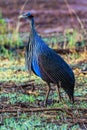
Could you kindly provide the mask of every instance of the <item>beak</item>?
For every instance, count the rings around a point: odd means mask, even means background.
[[[23,18],[23,15],[21,15],[18,17],[19,19]]]
[[[22,14],[22,16],[21,14],[18,18],[20,19],[23,18],[27,18],[27,16]]]

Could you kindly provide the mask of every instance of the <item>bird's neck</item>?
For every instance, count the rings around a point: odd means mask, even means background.
[[[33,17],[30,22],[31,32],[32,33],[34,34],[36,32],[35,28],[34,19]]]

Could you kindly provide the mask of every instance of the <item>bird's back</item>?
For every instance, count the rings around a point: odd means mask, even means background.
[[[49,48],[39,36],[37,36],[37,38],[35,40],[35,46],[33,50],[33,54],[32,63],[33,72],[40,77],[45,81],[48,83],[52,83],[59,84],[57,83],[61,82],[61,86],[66,92],[73,101],[74,102],[73,96],[74,92],[74,88],[75,82],[74,74],[72,70],[68,64],[64,61],[62,57],[61,57],[57,54],[50,48]]]
[[[63,59],[44,43],[44,41],[37,35],[35,38],[35,45],[33,50],[33,54],[32,63],[33,69],[36,73],[39,76],[44,80],[48,82],[58,83],[60,79],[60,81],[65,83],[65,82],[70,84],[74,84],[71,82],[74,82],[74,75],[71,68],[70,67]]]

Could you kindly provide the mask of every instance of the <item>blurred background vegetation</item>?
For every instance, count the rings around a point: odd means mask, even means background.
[[[81,2],[70,1],[64,0],[60,1],[60,0],[58,2],[58,4],[56,0],[54,2],[50,2],[50,4],[48,4],[49,2],[49,0],[46,2],[47,1],[42,1],[42,2],[38,0],[37,2],[34,0],[33,3],[29,0],[18,2],[20,1],[16,0],[15,2],[12,2],[9,0],[6,2],[5,0],[3,1],[4,2],[0,1],[1,6],[0,13],[0,50],[1,54],[0,56],[9,57],[16,54],[17,53],[15,53],[18,48],[20,49],[25,47],[28,40],[28,30],[29,32],[28,22],[24,21],[23,22],[19,21],[18,17],[19,15],[20,14],[26,10],[28,11],[29,9],[35,16],[35,21],[37,30],[50,47],[52,47],[56,49],[67,49],[65,48],[74,49],[80,49],[85,50],[87,46],[86,27],[86,16],[84,19],[85,13],[85,5],[82,6],[81,3],[85,4],[84,3],[86,2]],[[4,10],[4,6],[7,5],[6,8],[6,10]],[[47,21],[46,19],[44,20],[45,17],[47,17]],[[76,4],[78,7],[80,8],[76,8]],[[78,12],[82,11],[82,14]],[[81,9],[84,8],[83,10]],[[41,7],[42,5],[42,9]],[[64,7],[65,5],[65,9]],[[11,9],[12,7],[12,11]]]

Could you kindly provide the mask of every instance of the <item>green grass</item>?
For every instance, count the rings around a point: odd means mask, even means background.
[[[49,123],[47,123],[45,118],[39,116],[41,115],[37,114],[39,115],[35,114],[32,116],[27,115],[29,114],[21,114],[19,118],[14,118],[12,117],[4,119],[4,125],[0,126],[0,129],[3,130],[8,130],[6,129],[11,130],[67,130],[69,128],[68,124],[64,123],[64,124],[60,126],[53,123],[52,122],[51,120]],[[77,130],[77,129],[81,130],[79,126],[80,125],[75,125],[71,127],[70,130]]]
[[[5,103],[7,100],[8,104],[13,104],[11,105],[18,103],[18,102],[25,103],[31,103],[35,102],[36,98],[32,95],[28,95],[17,92],[10,92],[12,93],[8,92],[10,93],[1,93],[0,95],[0,99],[3,100],[4,100],[5,98]],[[3,102],[4,102],[4,101],[3,101]]]
[[[1,52],[0,56],[1,58],[1,56],[7,58],[5,57],[10,58],[11,58],[15,55],[12,51],[13,48],[18,47],[22,45],[23,45],[23,43],[22,39],[21,39],[18,31],[17,28],[11,28],[10,24],[9,26],[10,22],[9,24],[7,23],[6,22],[1,13],[0,14],[0,54]]]
[[[45,99],[46,88],[46,84],[39,78],[36,76],[31,74],[31,77],[29,74],[26,70],[25,65],[24,67],[25,62],[24,58],[22,58],[19,60],[8,60],[7,58],[2,60],[2,57],[0,60],[0,82],[4,83],[1,85],[0,86],[0,100],[1,104],[5,104],[5,107],[7,104],[10,108],[11,105],[12,107],[17,105],[18,104],[27,104],[29,108],[30,107],[32,106],[34,107],[38,107],[37,101],[38,102],[43,103]],[[2,113],[1,115],[2,119],[1,121],[0,130],[29,130],[54,130],[65,130],[69,129],[70,130],[74,130],[81,129],[81,125],[77,123],[72,125],[71,126],[67,120],[68,116],[66,110],[64,112],[58,111],[53,113],[47,112],[49,113],[44,112],[40,112],[36,113],[32,112],[33,113],[19,113],[19,115],[16,114],[16,115],[8,113]],[[87,75],[86,75],[80,74],[82,75],[76,76],[76,82],[78,84],[75,88],[75,97],[78,97],[79,101],[76,101],[74,105],[70,102],[67,96],[63,90],[61,88],[61,94],[63,97],[64,101],[58,103],[56,102],[52,103],[47,105],[47,108],[60,108],[64,110],[64,108],[72,108],[76,110],[74,111],[73,112],[73,116],[76,117],[76,114],[79,115],[79,116],[84,114],[80,112],[77,114],[77,109],[80,108],[85,109],[87,108],[87,104],[85,100],[82,99],[86,97],[87,97],[87,86],[86,88],[87,80]],[[27,82],[32,79],[34,80],[34,84],[36,89],[35,91],[36,95],[30,94],[23,94],[20,88],[14,88],[14,86],[10,85],[11,87],[4,88],[3,85],[4,84],[8,86],[8,84],[13,83],[18,85]],[[55,89],[54,91],[51,91],[49,98],[49,100],[57,100],[57,94]],[[71,63],[73,63],[73,59],[76,61],[81,56],[75,56],[75,60],[74,58],[74,54],[72,57],[72,55],[70,56],[72,61]],[[81,67],[82,69],[83,65],[82,63],[82,67],[80,63],[80,68],[78,65],[79,70]],[[56,86],[52,86],[55,87],[56,88]],[[17,89],[17,91],[14,90]],[[76,75],[76,71],[75,74]]]

